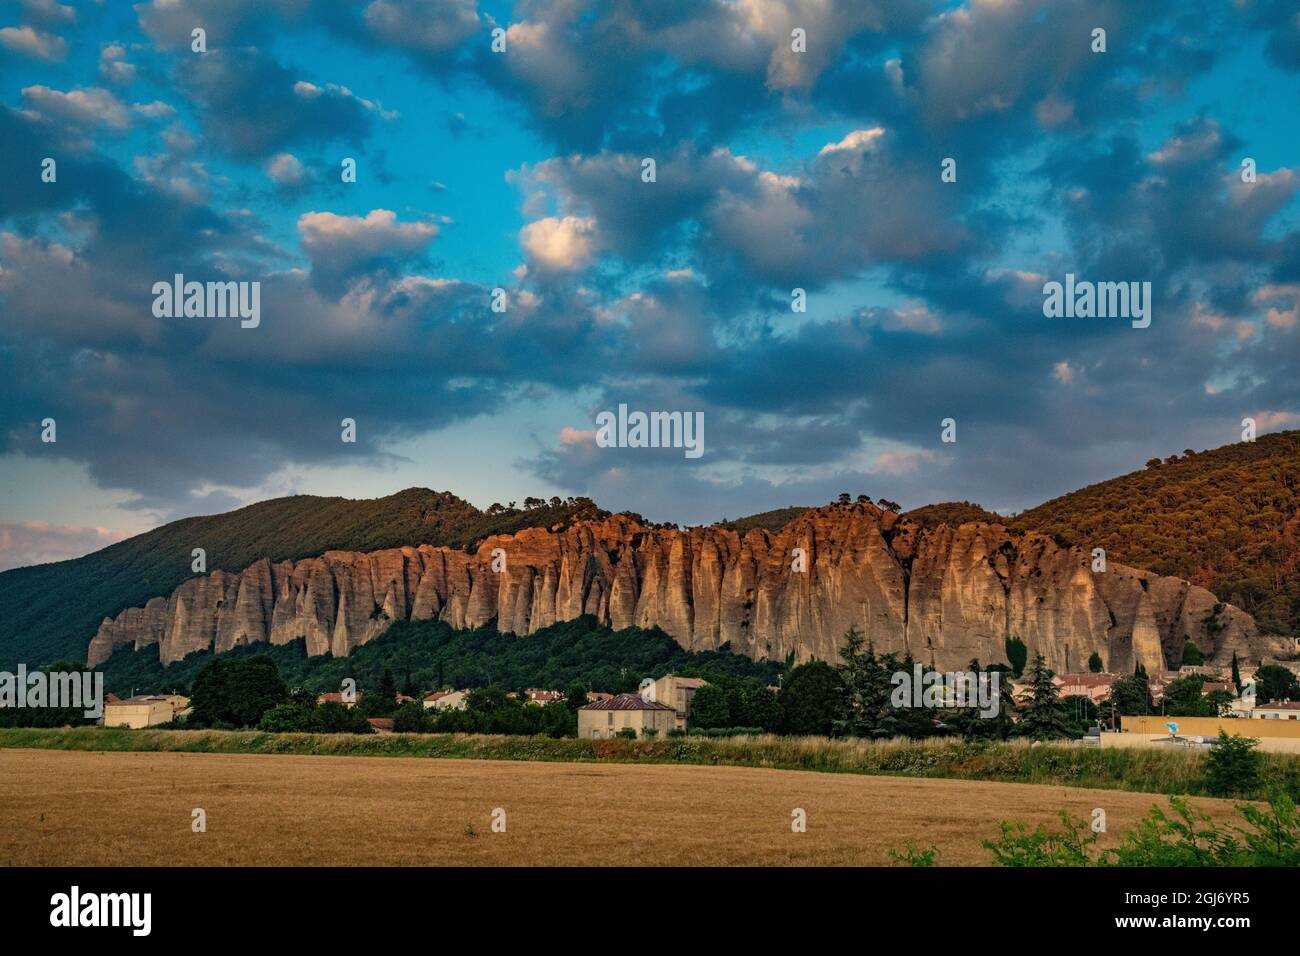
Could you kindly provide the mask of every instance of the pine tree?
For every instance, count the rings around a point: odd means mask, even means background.
[[[977,696],[981,682],[991,682],[996,674],[998,685],[998,708],[995,716],[989,717],[982,713],[977,701],[960,711],[957,717],[947,722],[956,729],[967,739],[988,739],[1005,740],[1016,730],[1013,718],[1016,708],[1011,686],[1011,671],[1004,665],[993,665],[985,670],[977,659],[973,659],[968,666],[968,670],[975,675],[977,684],[969,692],[973,696]]]
[[[845,696],[840,715],[835,721],[836,735],[863,737],[879,736],[884,730],[882,720],[888,717],[886,709],[889,705],[889,676],[875,652],[873,644],[869,643],[854,626],[845,633],[840,650],[842,662],[836,668],[845,688]]]
[[[1078,736],[1072,727],[1065,707],[1059,698],[1059,689],[1052,683],[1053,672],[1046,667],[1044,657],[1038,653],[1034,658],[1028,672],[1031,695],[1023,711],[1017,730],[1017,734],[1038,740],[1071,739]]]

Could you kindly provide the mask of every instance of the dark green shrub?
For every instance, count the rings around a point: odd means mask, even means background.
[[[1259,788],[1262,757],[1257,751],[1258,741],[1253,738],[1228,735],[1226,731],[1221,731],[1218,741],[1207,757],[1206,764],[1206,781],[1209,792],[1219,796],[1243,795],[1255,792]]]

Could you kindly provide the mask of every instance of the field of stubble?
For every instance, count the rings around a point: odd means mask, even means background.
[[[940,864],[986,864],[989,856],[978,841],[996,835],[998,820],[1010,817],[1053,824],[1061,808],[1087,819],[1094,807],[1105,808],[1109,827],[1102,845],[1111,845],[1161,797],[1147,794],[1008,783],[879,777],[731,767],[554,763],[397,758],[0,750],[0,865],[631,865],[654,861],[693,865],[888,864],[888,851],[911,841],[941,848]],[[1231,801],[1199,799],[1193,803],[1221,821],[1234,817]],[[807,811],[807,832],[791,832],[792,809]],[[191,832],[192,810],[206,811],[206,833]],[[492,813],[505,810],[505,833],[492,832]]]

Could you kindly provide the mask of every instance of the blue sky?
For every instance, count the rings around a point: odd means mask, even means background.
[[[1091,0],[615,2],[204,0],[73,4],[0,2],[0,568],[73,556],[166,521],[294,492],[370,497],[417,485],[452,491],[478,504],[575,493],[655,519],[694,523],[862,492],[905,504],[964,499],[1011,512],[1172,453],[1236,441],[1245,415],[1267,432],[1300,424],[1298,355],[1300,14],[1283,0]],[[1044,319],[1042,284],[1070,272],[1097,281],[1151,281],[1153,325],[1139,331],[1120,319]],[[617,406],[705,413],[705,454],[595,446],[595,415]],[[178,272],[193,280],[260,281],[263,322],[153,317],[151,285]],[[339,441],[341,418],[357,419],[358,442]],[[958,421],[957,443],[940,442],[940,420]],[[957,182],[940,182],[942,158],[957,159]],[[807,290],[807,312],[790,311],[792,288]],[[58,442],[40,441],[43,418],[57,420]],[[357,182],[340,181],[343,158],[357,160]],[[505,314],[487,307],[496,287],[508,292]],[[43,158],[57,159],[57,181],[41,182]],[[656,182],[640,181],[643,158],[656,159]],[[193,28],[206,30],[207,52],[191,51]],[[1256,160],[1256,182],[1240,181],[1244,157]],[[1106,29],[1106,52],[1091,50],[1093,29]],[[505,29],[505,52],[491,50],[493,30]]]

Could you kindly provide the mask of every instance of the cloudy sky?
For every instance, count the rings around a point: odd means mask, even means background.
[[[1011,512],[1142,465],[1147,458],[1237,441],[1245,415],[1267,432],[1300,424],[1300,132],[1300,16],[1293,0],[857,0],[591,0],[372,0],[155,0],[139,3],[0,2],[0,568],[75,556],[166,521],[296,492],[373,497],[414,485],[450,490],[481,506],[537,495],[589,494],[604,506],[692,524],[860,492],[914,506],[956,498]],[[594,416],[617,407],[705,413],[705,451],[597,448]],[[1152,283],[1152,321],[1043,317],[1043,284],[1069,273],[1088,280]],[[179,273],[189,280],[261,282],[261,320],[154,317],[152,286]],[[356,419],[357,442],[340,441],[341,419]],[[957,421],[957,442],[940,441],[943,418]],[[41,442],[43,419],[56,420],[57,442]],[[806,311],[791,310],[794,288],[806,290]],[[44,159],[55,159],[56,181],[41,181]],[[193,51],[193,29],[205,30],[206,52]]]

